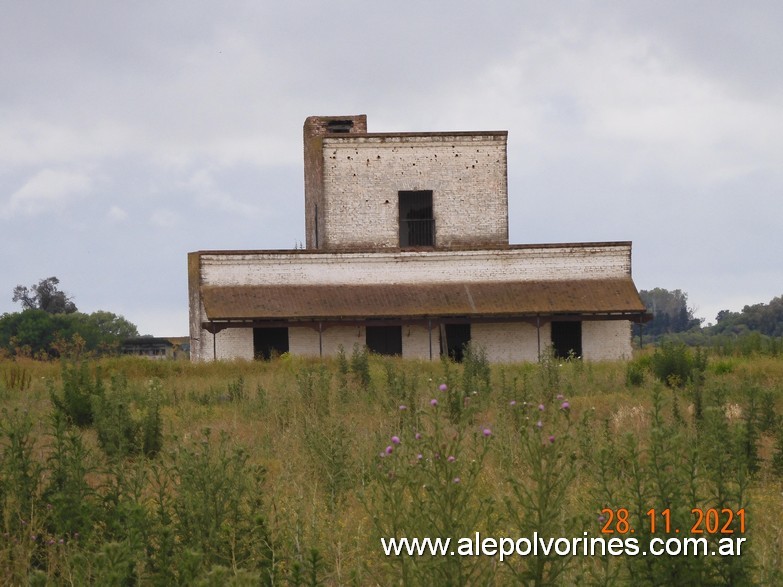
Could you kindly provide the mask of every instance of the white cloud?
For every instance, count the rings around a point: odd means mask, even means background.
[[[210,171],[203,169],[193,174],[182,186],[196,194],[196,200],[201,207],[227,212],[245,217],[258,217],[262,210],[257,206],[243,202],[219,187]]]
[[[107,217],[111,222],[116,223],[120,223],[125,221],[128,217],[128,213],[123,209],[117,206],[112,206],[107,213]]]
[[[50,169],[43,169],[26,181],[24,185],[10,196],[7,206],[1,214],[6,218],[22,215],[33,216],[52,211],[60,210],[72,201],[82,198],[88,195],[92,185],[91,177],[84,172]]]
[[[167,209],[158,209],[153,211],[150,217],[150,223],[161,228],[170,228],[176,226],[179,222],[179,215],[172,211]]]
[[[742,176],[760,168],[776,166],[777,153],[783,152],[783,126],[778,98],[748,98],[726,83],[687,63],[654,39],[641,36],[627,36],[621,31],[580,29],[529,35],[516,51],[489,64],[482,74],[465,87],[461,80],[445,93],[459,97],[446,105],[438,117],[470,120],[511,129],[511,145],[522,143],[534,158],[525,161],[523,167],[529,169],[539,161],[572,158],[612,161],[616,174],[634,180],[645,170],[664,172],[685,182],[703,185]]]

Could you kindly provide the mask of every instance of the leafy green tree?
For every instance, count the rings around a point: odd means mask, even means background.
[[[0,316],[0,347],[12,353],[36,356],[43,354],[57,356],[58,341],[71,342],[77,334],[84,342],[84,350],[102,353],[114,351],[125,338],[139,336],[136,326],[121,316],[105,311],[97,311],[89,315],[78,312],[67,314],[52,314],[40,309],[28,309],[18,313],[8,313]]]
[[[123,317],[107,311],[99,310],[88,315],[84,315],[86,323],[88,324],[98,332],[103,342],[118,340],[122,340],[127,338],[138,337],[139,333],[136,326]]]
[[[19,313],[8,313],[0,316],[0,347],[14,354],[41,355],[57,356],[59,350],[77,339],[86,351],[108,352],[115,350],[124,339],[138,336],[137,327],[123,317],[107,311],[97,311],[91,314],[79,313],[72,299],[58,289],[59,281],[58,277],[49,277],[30,287],[18,285],[14,288],[13,301],[22,303],[23,311]]]
[[[742,334],[749,331],[756,332],[769,336],[776,337],[783,336],[783,295],[772,299],[767,305],[762,303],[744,306],[741,312],[732,312],[728,310],[721,310],[716,317],[716,324],[710,329],[712,334]]]
[[[55,276],[40,280],[38,284],[35,284],[29,287],[18,285],[14,288],[13,295],[13,302],[21,302],[23,309],[39,309],[52,314],[67,314],[76,312],[77,308],[74,302],[62,291],[58,289],[59,279]]]
[[[640,297],[654,317],[645,327],[645,335],[655,337],[665,334],[684,332],[700,326],[701,320],[694,317],[693,308],[688,306],[687,294],[678,289],[670,291],[662,288],[655,288],[651,290],[640,290]]]
[[[0,346],[16,354],[36,354],[41,350],[50,348],[55,339],[55,331],[51,314],[39,309],[31,309],[18,313],[4,314],[0,320]]]

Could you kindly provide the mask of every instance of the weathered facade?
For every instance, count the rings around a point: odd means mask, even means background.
[[[306,249],[285,251],[202,251],[189,254],[191,357],[195,360],[266,357],[283,352],[315,356],[335,355],[341,346],[349,352],[357,342],[375,352],[429,360],[445,352],[459,359],[466,342],[482,346],[491,361],[533,361],[550,345],[560,354],[572,352],[589,360],[617,359],[631,354],[631,323],[646,319],[645,309],[631,278],[631,244],[627,242],[538,245],[508,245],[507,132],[395,133],[367,133],[366,116],[309,117],[304,126]]]

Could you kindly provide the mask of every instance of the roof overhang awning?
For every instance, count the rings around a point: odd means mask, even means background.
[[[628,278],[543,281],[429,283],[306,285],[201,286],[201,294],[208,321],[236,326],[259,323],[321,322],[469,318],[484,321],[498,321],[528,319],[541,316],[604,319],[623,319],[644,322],[650,318],[632,280]]]

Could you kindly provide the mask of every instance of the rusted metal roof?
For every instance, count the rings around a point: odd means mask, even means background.
[[[646,311],[632,280],[630,277],[621,279],[589,279],[583,280],[456,283],[315,285],[201,286],[201,293],[208,320],[275,320],[406,318],[464,316],[494,317],[569,314],[614,314],[641,315]]]

